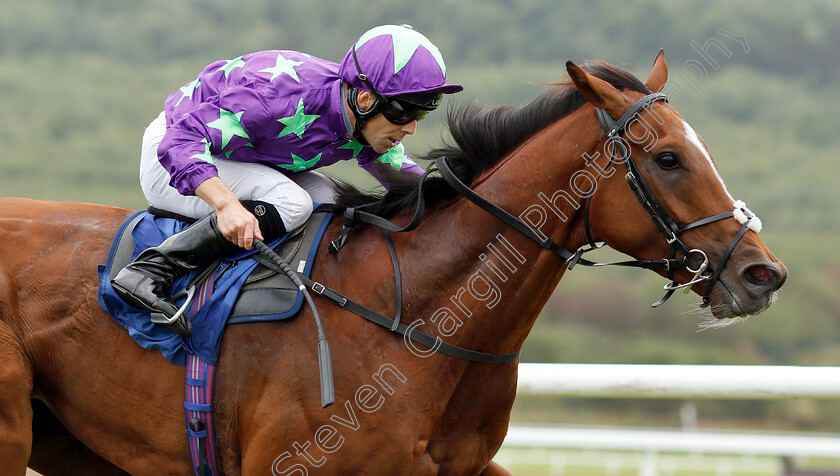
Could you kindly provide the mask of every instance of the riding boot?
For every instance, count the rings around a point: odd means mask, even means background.
[[[131,263],[118,273],[111,283],[117,294],[130,305],[149,311],[152,315],[152,322],[169,325],[172,330],[182,336],[188,336],[191,331],[190,322],[182,315],[178,320],[169,322],[179,309],[169,291],[174,280],[186,272],[205,266],[220,258],[231,255],[242,250],[238,246],[227,240],[218,229],[217,214],[214,212],[182,231],[170,237],[158,246],[145,250]],[[242,205],[256,216],[265,241],[271,241],[287,233],[284,224],[275,206],[261,201],[243,200]]]
[[[153,322],[164,323],[175,315],[179,309],[169,291],[174,280],[189,271],[194,270],[238,249],[235,245],[226,239],[218,229],[217,216],[214,212],[180,232],[170,237],[158,246],[143,251],[137,258],[118,273],[111,283],[118,295],[130,305],[152,312]],[[173,328],[176,332],[189,330],[185,320],[180,324],[184,329]]]

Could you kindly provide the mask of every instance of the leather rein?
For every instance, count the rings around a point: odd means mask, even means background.
[[[589,198],[585,205],[585,226],[590,245],[573,252],[561,246],[517,217],[481,196],[464,183],[453,173],[444,156],[435,160],[435,167],[428,170],[422,177],[418,186],[418,199],[413,217],[407,225],[401,226],[365,210],[365,205],[347,208],[343,214],[343,226],[338,238],[330,243],[329,251],[336,254],[345,243],[351,229],[358,224],[363,223],[382,228],[394,265],[397,298],[396,317],[392,319],[355,302],[323,284],[302,278],[307,286],[348,310],[404,336],[407,342],[411,340],[441,353],[470,361],[492,363],[508,363],[517,360],[520,353],[492,354],[468,350],[441,341],[439,337],[432,337],[400,322],[401,304],[401,283],[400,272],[393,243],[388,236],[388,232],[406,232],[416,229],[422,220],[425,210],[423,187],[431,172],[438,171],[442,177],[455,191],[543,248],[555,253],[568,263],[568,270],[579,264],[592,267],[610,266],[626,266],[654,270],[666,270],[671,281],[664,287],[667,291],[664,297],[651,306],[657,307],[663,303],[678,289],[685,288],[687,293],[693,284],[708,282],[701,308],[709,305],[711,292],[735,246],[750,227],[751,219],[756,218],[746,207],[739,207],[745,219],[739,219],[732,210],[679,226],[657,199],[642,176],[621,136],[631,122],[648,107],[659,101],[668,101],[663,93],[652,93],[638,100],[617,120],[601,109],[595,110],[609,141],[615,144],[609,163],[623,163],[627,168],[626,181],[655,224],[672,248],[670,257],[656,260],[635,260],[607,263],[594,262],[583,258],[583,254],[601,247],[605,243],[594,243],[589,224]],[[728,218],[735,218],[743,225],[731,241],[714,271],[709,268],[709,259],[704,251],[687,246],[679,237],[683,232]],[[689,282],[679,283],[673,278],[674,270],[685,269],[695,275]],[[691,267],[688,259],[693,255],[699,256],[703,262],[695,268]],[[678,258],[678,252],[684,256]]]

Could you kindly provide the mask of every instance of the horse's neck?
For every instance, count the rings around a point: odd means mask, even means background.
[[[469,348],[498,353],[517,351],[527,336],[537,316],[559,281],[565,268],[564,260],[525,237],[464,198],[444,212],[432,215],[428,228],[435,238],[422,240],[426,250],[436,250],[423,267],[417,267],[427,275],[414,277],[434,290],[433,297],[421,307],[428,310],[422,320],[438,327],[438,333],[448,341]],[[572,174],[586,166],[579,154],[593,148],[597,136],[593,132],[583,137],[568,132],[576,114],[572,114],[531,139],[479,180],[473,190],[514,215],[520,216],[530,208],[534,214],[545,213],[545,223],[539,228],[561,246],[573,250],[585,243],[582,221],[583,199],[570,194],[576,200],[576,206],[557,200],[550,206],[547,202],[559,191],[568,191]]]

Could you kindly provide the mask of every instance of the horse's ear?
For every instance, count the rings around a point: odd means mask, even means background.
[[[655,59],[652,70],[645,84],[650,89],[655,92],[659,92],[668,80],[668,70],[665,58],[664,50],[661,48]]]
[[[619,91],[609,83],[587,73],[573,62],[570,60],[566,62],[566,68],[572,82],[588,102],[592,103],[597,108],[604,109],[611,113],[620,115],[622,102],[622,97]]]

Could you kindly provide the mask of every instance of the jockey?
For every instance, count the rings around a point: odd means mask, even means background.
[[[389,166],[409,173],[422,174],[423,170],[407,157],[401,139],[415,132],[418,121],[437,108],[443,95],[462,91],[462,85],[446,83],[446,68],[439,50],[425,36],[407,26],[385,25],[368,30],[354,43],[340,65],[301,53],[290,51],[264,51],[210,64],[192,81],[166,99],[163,112],[145,130],[141,154],[140,183],[150,206],[198,220],[194,224],[141,254],[111,281],[116,292],[129,304],[171,318],[178,311],[169,289],[174,278],[242,248],[252,249],[254,237],[268,242],[304,224],[313,210],[313,202],[324,203],[334,199],[331,179],[311,170],[351,158],[378,179],[376,167]]]

